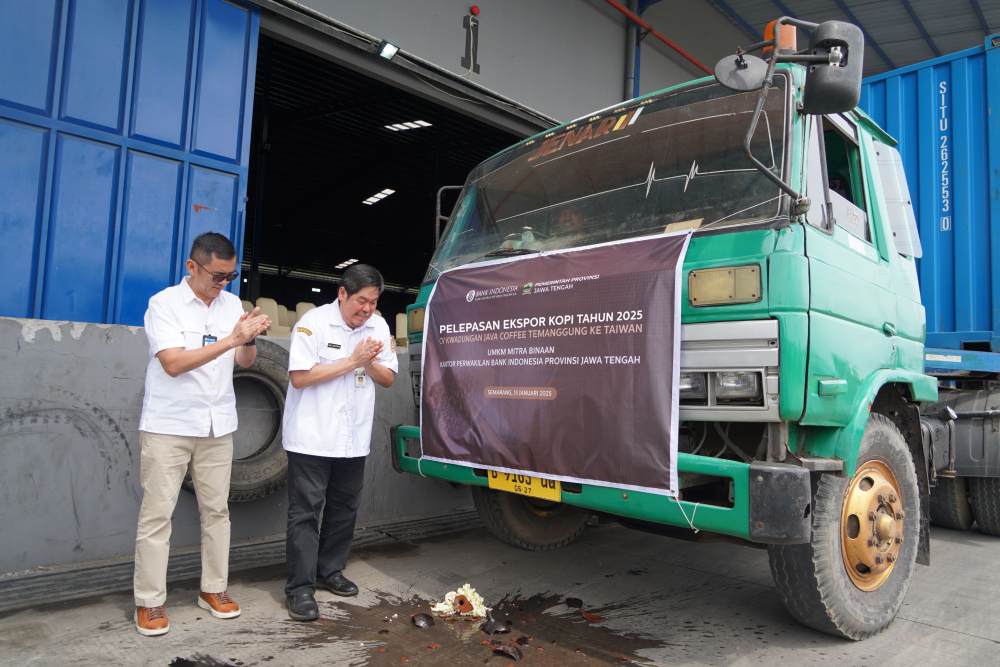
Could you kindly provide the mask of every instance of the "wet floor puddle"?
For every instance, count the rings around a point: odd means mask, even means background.
[[[321,613],[329,616],[313,623],[303,624],[294,648],[317,649],[330,644],[353,643],[350,664],[374,667],[433,665],[437,666],[486,665],[505,667],[509,665],[630,664],[647,664],[636,652],[661,645],[657,642],[632,635],[615,633],[601,622],[586,621],[581,609],[566,606],[564,596],[540,596],[528,598],[507,598],[493,605],[493,617],[507,623],[511,632],[489,636],[481,631],[482,620],[434,617],[435,625],[423,629],[415,627],[409,619],[413,613],[429,613],[430,602],[418,599],[400,604],[382,600],[376,606],[365,608],[347,604],[321,603]],[[510,655],[495,651],[500,646],[516,648],[523,657],[516,662],[517,652],[507,649]],[[599,609],[585,609],[592,618],[601,618]]]

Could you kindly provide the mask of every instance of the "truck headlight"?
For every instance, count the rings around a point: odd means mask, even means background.
[[[407,327],[409,334],[422,333],[424,326],[424,321],[425,307],[420,307],[408,310],[407,315],[408,326]]]
[[[727,400],[752,400],[759,399],[761,395],[761,386],[759,374],[755,372],[739,371],[721,371],[713,374],[715,394],[716,398]]]
[[[694,270],[690,271],[688,278],[688,286],[689,302],[692,307],[698,307],[758,302],[762,299],[761,272],[758,264],[743,266],[735,266]]]
[[[679,391],[680,399],[705,399],[707,395],[706,373],[681,373],[680,378]]]

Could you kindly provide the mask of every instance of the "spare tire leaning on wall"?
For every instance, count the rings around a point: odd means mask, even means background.
[[[282,445],[282,417],[287,386],[288,339],[257,338],[257,358],[251,368],[234,367],[233,379],[239,424],[234,436],[234,449],[229,498],[229,502],[247,502],[268,496],[283,487],[287,480],[287,457]],[[185,490],[194,493],[191,477],[187,473],[182,485]]]

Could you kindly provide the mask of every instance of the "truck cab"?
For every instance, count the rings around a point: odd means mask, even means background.
[[[887,628],[901,606],[915,562],[928,562],[928,457],[922,441],[918,403],[937,400],[937,380],[924,374],[924,316],[914,263],[921,250],[896,142],[855,106],[824,110],[809,82],[818,67],[839,68],[848,51],[860,73],[861,39],[837,23],[803,61],[772,38],[766,73],[747,83],[723,85],[734,64],[716,75],[601,110],[526,140],[489,159],[469,175],[408,317],[410,366],[416,400],[422,401],[421,359],[428,300],[441,273],[473,263],[690,231],[682,268],[679,396],[678,411],[678,497],[670,499],[624,488],[563,483],[557,497],[537,495],[538,480],[500,480],[489,470],[422,459],[419,427],[396,427],[393,457],[397,470],[469,485],[484,524],[502,540],[528,550],[563,546],[581,533],[594,515],[642,530],[688,539],[724,539],[767,547],[778,592],[796,619],[823,632],[859,640]],[[580,442],[582,448],[615,448],[616,442]]]

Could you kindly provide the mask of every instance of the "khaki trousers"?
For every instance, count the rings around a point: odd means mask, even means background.
[[[138,521],[135,558],[134,593],[136,606],[151,607],[162,606],[166,598],[166,579],[172,516],[185,474],[190,467],[200,513],[202,560],[201,592],[220,593],[227,589],[230,530],[228,503],[233,450],[232,434],[202,438],[140,432],[141,456],[141,483],[144,493]]]

